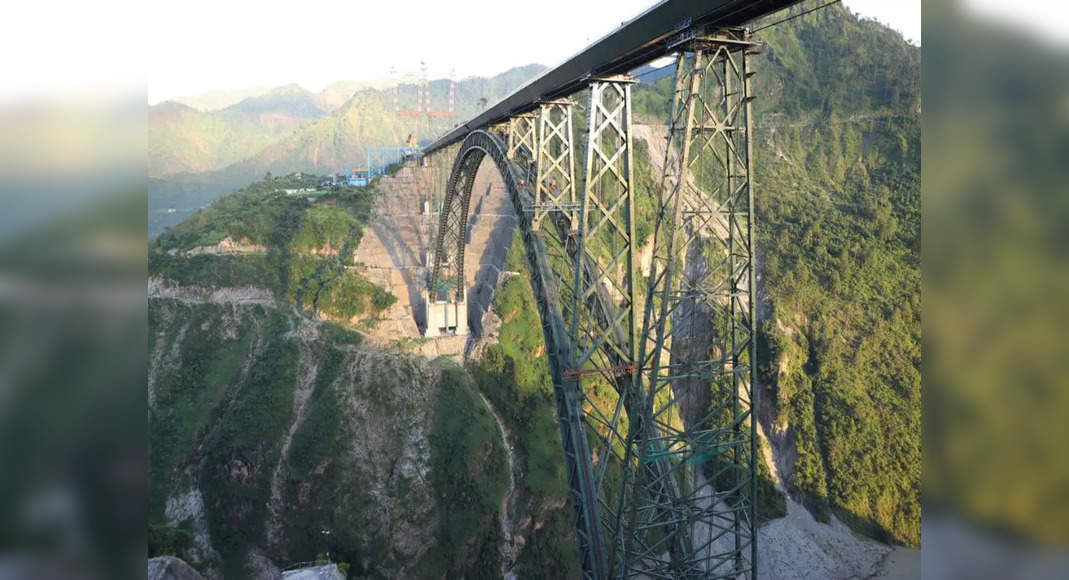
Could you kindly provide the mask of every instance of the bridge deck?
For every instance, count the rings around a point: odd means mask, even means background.
[[[674,49],[672,39],[681,32],[698,26],[735,27],[797,3],[802,0],[664,0],[627,22],[556,67],[518,89],[482,113],[451,131],[423,149],[423,154],[430,154],[460,141],[470,132],[506,120],[510,117],[533,110],[539,102],[565,97],[588,86],[594,77],[627,73],[648,62],[671,53]]]

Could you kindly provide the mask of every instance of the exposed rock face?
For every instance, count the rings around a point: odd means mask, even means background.
[[[155,298],[172,298],[193,303],[220,303],[274,305],[277,301],[270,290],[253,286],[226,287],[181,286],[160,277],[154,276],[149,278],[148,285],[148,296]]]
[[[147,580],[203,580],[203,576],[181,559],[171,556],[162,556],[149,559],[147,565]]]
[[[356,334],[337,336],[341,331],[262,304],[186,300],[161,292],[149,302],[153,320],[151,406],[154,479],[165,488],[166,500],[155,507],[168,525],[187,530],[193,539],[182,555],[202,564],[224,560],[223,575],[231,577],[235,568],[275,577],[276,568],[343,545],[351,548],[350,564],[358,570],[386,577],[405,577],[434,540],[439,520],[437,499],[432,485],[429,436],[434,423],[440,370],[421,357],[360,346]],[[257,545],[242,556],[234,545]]]
[[[253,253],[263,253],[268,250],[265,246],[257,244],[252,244],[247,238],[236,241],[228,236],[215,245],[200,246],[187,250],[184,254],[188,256],[207,254],[230,254]]]
[[[284,580],[345,580],[345,575],[341,573],[336,564],[327,564],[325,565],[315,566],[286,572],[281,575]]]

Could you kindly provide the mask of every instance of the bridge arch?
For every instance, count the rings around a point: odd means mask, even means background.
[[[476,176],[484,160],[489,156],[503,179],[506,191],[516,211],[518,219],[522,220],[522,209],[527,200],[520,199],[522,178],[515,174],[514,168],[505,155],[505,144],[491,133],[479,130],[471,132],[461,144],[446,183],[430,266],[429,295],[430,301],[463,302],[466,298],[465,270],[466,248],[466,235],[470,213],[470,203]]]
[[[532,229],[532,215],[527,209],[533,201],[526,189],[527,172],[525,168],[509,159],[507,143],[487,130],[477,130],[469,133],[459,146],[446,185],[430,268],[428,303],[462,304],[466,301],[465,266],[466,235],[472,190],[479,167],[489,157],[503,179],[506,191],[515,211],[542,325],[558,416],[569,420],[559,421],[572,503],[583,568],[597,578],[606,577],[608,564],[597,511],[598,500],[578,385],[574,378],[565,378],[565,371],[573,366],[574,358],[556,281],[544,242]]]

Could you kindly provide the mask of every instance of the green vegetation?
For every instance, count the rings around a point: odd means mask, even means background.
[[[544,339],[532,291],[525,273],[505,280],[495,295],[493,309],[501,319],[500,342],[488,346],[478,364],[469,364],[468,369],[481,390],[504,420],[514,446],[514,459],[524,477],[516,481],[520,499],[515,503],[526,507],[527,512],[544,524],[540,529],[533,530],[517,564],[516,572],[524,577],[541,578],[570,578],[579,574],[579,561],[575,551],[574,530],[567,496],[568,492],[551,380],[545,357],[537,354],[544,351]],[[506,271],[527,272],[522,241],[517,233],[511,243],[505,266]]]
[[[265,333],[269,340],[261,355],[254,359],[247,381],[249,388],[237,390],[225,408],[216,427],[206,440],[205,462],[200,478],[213,545],[223,558],[224,575],[238,577],[246,575],[246,551],[248,546],[262,544],[270,490],[270,470],[258,466],[272,465],[277,462],[281,441],[280,435],[291,420],[293,393],[296,384],[297,358],[296,344],[282,338],[291,323],[287,316],[277,311],[269,311]]]
[[[221,327],[224,323],[224,307],[205,304],[197,308],[174,305],[174,316],[186,320],[190,328],[205,328],[201,333],[192,332],[178,333],[167,337],[168,343],[157,348],[177,348],[186,354],[186,364],[163,370],[157,380],[149,436],[150,455],[149,466],[149,521],[162,521],[166,495],[182,459],[195,444],[209,433],[216,421],[221,403],[232,395],[232,388],[240,372],[240,362],[251,355],[251,335],[249,327],[239,324],[235,329],[236,340],[224,340]],[[150,307],[150,322],[159,317],[158,306]]]
[[[295,234],[291,242],[294,250],[306,250],[318,248],[329,248],[338,249],[344,246],[349,240],[349,236],[358,223],[353,214],[340,207],[316,205],[308,209],[302,217],[301,225]]]
[[[296,474],[307,476],[320,464],[343,453],[343,440],[340,436],[343,430],[342,401],[333,386],[333,381],[337,380],[342,373],[347,353],[338,349],[330,349],[324,353],[317,369],[314,389],[307,403],[305,419],[300,428],[294,433],[288,458],[289,468]]]
[[[202,112],[172,102],[149,107],[149,236],[153,236],[187,218],[196,208],[208,204],[266,173],[285,174],[295,171],[316,173],[345,171],[364,166],[367,146],[400,146],[413,132],[423,139],[430,137],[418,118],[395,116],[391,92],[342,84],[314,96],[294,86],[280,87],[265,95],[238,103],[222,111]],[[495,103],[546,68],[527,64],[488,78],[473,77],[457,81],[455,95],[456,119],[466,119],[481,111],[480,98]],[[411,84],[400,86],[400,103],[403,108],[415,102],[417,87]],[[445,118],[432,120],[431,133],[440,134],[452,128],[453,121]],[[431,81],[431,95],[444,97],[449,91],[447,80]]]
[[[175,353],[178,359],[159,367],[150,414],[150,542],[153,553],[180,553],[190,547],[189,518],[176,528],[165,525],[164,502],[178,490],[194,486],[202,492],[212,545],[220,560],[209,554],[202,566],[219,566],[227,576],[246,577],[247,549],[265,546],[272,475],[293,410],[294,390],[298,384],[298,342],[292,332],[302,323],[292,308],[152,300],[150,304],[151,347],[159,352]],[[270,176],[211,206],[150,244],[149,273],[185,286],[263,288],[300,310],[318,312],[349,324],[355,317],[374,316],[397,299],[346,265],[370,216],[375,192],[368,188],[337,188],[313,200],[279,191],[318,183],[318,176],[291,176],[275,179]],[[324,346],[302,424],[293,436],[287,469],[295,475],[285,497],[298,504],[297,481],[320,485],[351,501],[366,503],[366,486],[352,484],[355,475],[332,464],[352,437],[342,413],[344,399],[336,383],[361,336],[338,325],[319,324],[319,334]],[[370,521],[338,518],[331,509],[308,510],[289,519],[286,545],[305,560],[324,547],[321,533],[326,521],[337,525],[340,550],[351,562],[363,562],[386,555],[358,543]],[[240,246],[234,254],[203,253],[202,249],[227,239]]]
[[[363,360],[353,352],[360,336],[339,326],[321,324],[319,342],[306,347],[292,336],[299,316],[285,308],[235,307],[153,300],[150,308],[151,345],[153,352],[179,351],[180,364],[158,368],[150,419],[150,551],[178,553],[190,544],[188,526],[167,527],[163,512],[170,493],[196,481],[203,492],[210,531],[227,576],[244,577],[248,547],[263,547],[272,473],[293,411],[299,361],[311,360],[316,374],[280,473],[286,551],[296,561],[326,551],[351,563],[351,576],[374,577],[403,565],[375,512],[386,493],[391,506],[438,523],[430,549],[409,570],[416,577],[499,577],[500,513],[509,475],[498,427],[478,394],[483,393],[506,423],[520,474],[514,503],[533,520],[516,568],[520,577],[563,578],[579,574],[553,395],[540,326],[520,243],[514,239],[505,269],[522,273],[503,282],[492,305],[501,320],[500,339],[464,370],[444,362],[434,389],[413,356],[391,354],[389,362]],[[760,384],[772,420],[788,429],[797,457],[788,487],[819,519],[836,516],[876,538],[908,544],[919,543],[920,422],[919,129],[919,53],[894,34],[834,7],[762,33],[770,48],[757,58],[760,74],[756,77],[757,231],[763,318],[758,339]],[[340,188],[322,195],[286,195],[281,189],[315,186],[318,176],[262,179],[206,208],[150,243],[149,272],[184,285],[263,287],[281,303],[346,321],[373,317],[396,299],[346,265],[367,224],[375,193],[371,188]],[[395,460],[407,426],[371,424],[376,417],[420,417],[429,431],[430,471],[427,482],[390,473],[388,490],[382,491],[383,472],[370,468]],[[315,139],[345,125],[335,152],[351,152],[363,122],[352,111],[384,106],[370,91],[356,97],[335,116],[310,123],[302,136]],[[641,140],[635,149],[638,235],[645,240],[652,232],[654,197],[659,184]],[[671,79],[635,87],[635,118],[662,121],[667,110]],[[758,493],[761,519],[784,515],[786,506],[762,461]],[[227,240],[246,246],[243,253],[190,255],[191,250]],[[706,473],[716,473],[717,458],[709,458]],[[383,449],[370,447],[372,428]],[[577,133],[586,122],[578,111]]]
[[[509,474],[501,439],[494,418],[475,392],[470,377],[461,369],[448,363],[443,363],[434,427],[430,437],[433,482],[442,510],[437,543],[422,563],[422,570],[429,575],[440,576],[444,571],[447,577],[496,578],[500,576],[499,547],[501,541],[498,520]]]
[[[773,315],[763,328],[769,347],[769,367],[777,372],[765,380],[776,403],[777,421],[794,429],[798,455],[794,488],[818,516],[830,507],[843,521],[881,540],[917,545],[920,539],[920,124],[915,109],[919,102],[919,48],[906,46],[897,35],[875,24],[857,21],[840,8],[768,35],[770,71],[759,86],[768,87],[788,77],[793,80],[778,98],[759,99],[760,110],[780,109],[807,122],[799,126],[765,126],[756,137],[772,141],[758,158],[758,243],[764,257],[764,287]],[[799,55],[798,46],[805,50],[812,68],[799,68],[779,55]],[[799,77],[811,73],[820,95],[809,98]]]
[[[357,318],[370,318],[394,304],[396,297],[367,280],[360,272],[349,267],[351,256],[371,215],[375,192],[372,188],[337,187],[317,194],[310,200],[308,195],[289,195],[283,190],[318,186],[321,177],[290,175],[278,178],[268,177],[218,201],[152,242],[149,254],[149,272],[181,284],[208,287],[230,287],[253,286],[271,290],[277,298],[293,304],[299,309],[317,312],[347,324]],[[206,253],[187,255],[188,251],[218,244],[224,240],[244,246],[240,254]]]
[[[366,225],[376,193],[371,187],[339,187],[312,194],[286,194],[287,189],[317,189],[323,177],[301,173],[278,177],[268,176],[214,202],[171,229],[154,243],[154,247],[184,250],[199,246],[216,244],[226,238],[251,244],[280,246],[295,242],[298,248],[321,247],[327,242],[340,240],[329,236],[345,236],[344,225]],[[348,216],[329,211],[336,206],[345,209]],[[315,202],[308,200],[310,196],[317,198]]]
[[[760,331],[760,381],[777,423],[789,426],[798,456],[790,489],[818,518],[826,521],[832,511],[856,529],[883,540],[915,545],[919,542],[920,424],[920,208],[919,49],[907,45],[898,34],[872,22],[860,21],[839,6],[761,33],[768,48],[757,60],[756,95],[757,241],[762,282],[759,292],[770,307]],[[487,349],[481,370],[491,378],[479,381],[496,405],[514,409],[520,396],[502,397],[512,384],[521,387],[536,370],[525,363],[542,345],[536,319],[503,328],[501,347]],[[644,141],[636,143],[636,228],[642,240],[652,231],[653,203],[659,183],[651,170]],[[634,92],[635,116],[649,123],[664,123],[671,98],[671,75],[656,83],[638,85]],[[784,497],[774,489],[767,466],[761,463],[758,496],[762,520],[785,514]],[[576,136],[584,136],[585,118],[581,105],[576,112]],[[500,299],[513,301],[507,284]],[[530,303],[521,317],[535,316]]]
[[[213,549],[219,553],[194,562],[200,569],[215,568],[229,577],[250,577],[247,558],[250,550],[268,551],[276,563],[307,561],[324,552],[349,564],[353,577],[393,576],[390,571],[411,570],[416,577],[434,577],[444,569],[459,577],[490,577],[499,570],[500,529],[498,515],[508,480],[504,451],[496,423],[463,370],[453,364],[436,373],[422,357],[352,348],[359,336],[336,325],[320,324],[318,339],[299,338],[293,331],[301,321],[291,310],[265,307],[185,303],[167,298],[150,301],[150,322],[154,333],[153,352],[162,356],[150,411],[150,554],[181,554],[192,545],[193,519],[185,518],[169,526],[163,511],[167,498],[181,498],[190,487],[200,490]],[[427,535],[430,547],[419,563],[399,557],[393,525]],[[297,411],[301,417],[284,458],[280,454]],[[278,522],[278,544],[269,541],[269,522]],[[278,482],[278,496],[272,496],[272,481]]]
[[[502,321],[500,342],[487,347],[479,364],[471,366],[470,370],[481,390],[503,417],[515,441],[517,454],[525,464],[524,477],[521,482],[537,500],[535,508],[543,501],[564,498],[567,492],[559,431],[556,419],[552,383],[545,357],[531,355],[545,350],[541,325],[530,285],[525,275],[510,277],[498,290],[492,306]],[[526,272],[522,240],[515,234],[506,261],[506,270]]]
[[[459,577],[493,577],[500,568],[499,510],[509,478],[497,426],[462,368],[443,368],[440,387],[430,383],[418,357],[388,354],[358,363],[360,336],[338,325],[320,324],[315,347],[293,333],[303,323],[294,309],[153,299],[150,303],[150,347],[168,362],[158,365],[150,416],[150,543],[152,553],[186,553],[192,544],[190,518],[168,526],[164,503],[191,488],[200,490],[214,553],[195,563],[234,577],[246,577],[250,549],[279,551],[267,534],[268,522],[279,521],[282,551],[271,555],[280,562],[307,560],[326,550],[352,564],[352,575],[369,576],[414,565],[422,578],[444,569]],[[150,244],[150,273],[185,286],[220,287],[253,286],[270,290],[278,302],[346,321],[379,313],[397,299],[346,266],[370,214],[375,191],[367,188],[339,188],[312,200],[277,190],[304,186],[319,178],[289,176],[262,180],[200,212]],[[384,500],[372,490],[390,474],[388,500],[397,508],[387,519],[421,528],[439,520],[432,547],[418,563],[401,561],[377,505]],[[401,445],[412,445],[412,416],[434,418],[429,438],[431,474],[396,476],[387,459],[402,457]],[[382,421],[368,437],[368,417],[354,418],[362,401],[372,401],[371,415]],[[296,410],[302,417],[283,458],[281,451]],[[353,456],[354,442],[381,458],[369,465],[363,451]],[[310,389],[303,406],[294,406],[297,387]],[[205,254],[204,248],[227,240],[242,247],[222,247]],[[427,401],[412,395],[431,388]],[[268,513],[271,504],[283,513]]]
[[[269,97],[260,97],[261,110],[255,110],[240,103],[219,111],[203,112],[175,102],[165,102],[149,108],[148,141],[148,172],[151,177],[164,177],[185,172],[201,172],[221,169],[255,154],[316,116],[309,111],[294,110],[293,104],[284,102],[264,103]]]
[[[189,548],[192,544],[192,535],[187,529],[180,527],[148,524],[148,558],[163,555],[176,555]]]
[[[244,548],[261,540],[268,489],[268,474],[257,467],[271,462],[278,454],[279,434],[290,419],[296,368],[296,345],[281,337],[294,326],[293,315],[254,306],[248,316],[236,316],[232,307],[208,304],[193,307],[173,302],[150,302],[150,319],[157,329],[171,321],[166,340],[182,342],[156,346],[181,353],[182,364],[159,369],[150,412],[149,505],[150,543],[154,553],[175,553],[190,545],[189,520],[177,528],[164,526],[164,502],[177,484],[188,484],[198,472],[214,546],[222,557],[228,575],[244,576]],[[264,345],[254,346],[257,337],[267,337]]]
[[[569,506],[565,505],[560,508],[549,511],[543,517],[543,528],[533,531],[516,564],[516,570],[523,573],[522,577],[540,580],[549,580],[581,577],[581,568],[578,556],[572,515]]]

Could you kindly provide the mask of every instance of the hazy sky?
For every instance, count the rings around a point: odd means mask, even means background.
[[[37,0],[9,3],[0,22],[0,52],[6,55],[0,102],[45,96],[81,99],[88,95],[129,95],[143,92],[147,81],[149,103],[212,90],[273,86],[296,82],[315,92],[335,80],[371,79],[387,75],[391,69],[416,70],[424,59],[433,73],[445,76],[454,68],[458,77],[496,74],[511,67],[535,62],[553,66],[652,5],[652,0],[535,0],[536,10],[530,0],[405,0],[307,0],[281,3],[246,0],[187,0],[179,3],[160,0],[98,0],[94,2],[70,2],[66,0]],[[916,42],[920,37],[920,0],[843,0],[852,10],[888,23]],[[967,0],[982,3],[994,0]]]
[[[211,90],[269,86],[295,82],[315,92],[334,80],[367,79],[388,75],[392,66],[402,71],[417,70],[422,59],[435,76],[444,76],[454,69],[458,77],[495,74],[517,65],[531,63],[556,64],[652,5],[650,0],[577,1],[573,0],[540,0],[537,11],[529,3],[477,0],[470,2],[381,2],[318,0],[279,4],[247,0],[188,0],[180,4],[153,2],[153,21],[160,23],[149,32],[148,98],[150,103]],[[850,9],[891,24],[914,42],[920,38],[920,0],[845,0]]]

